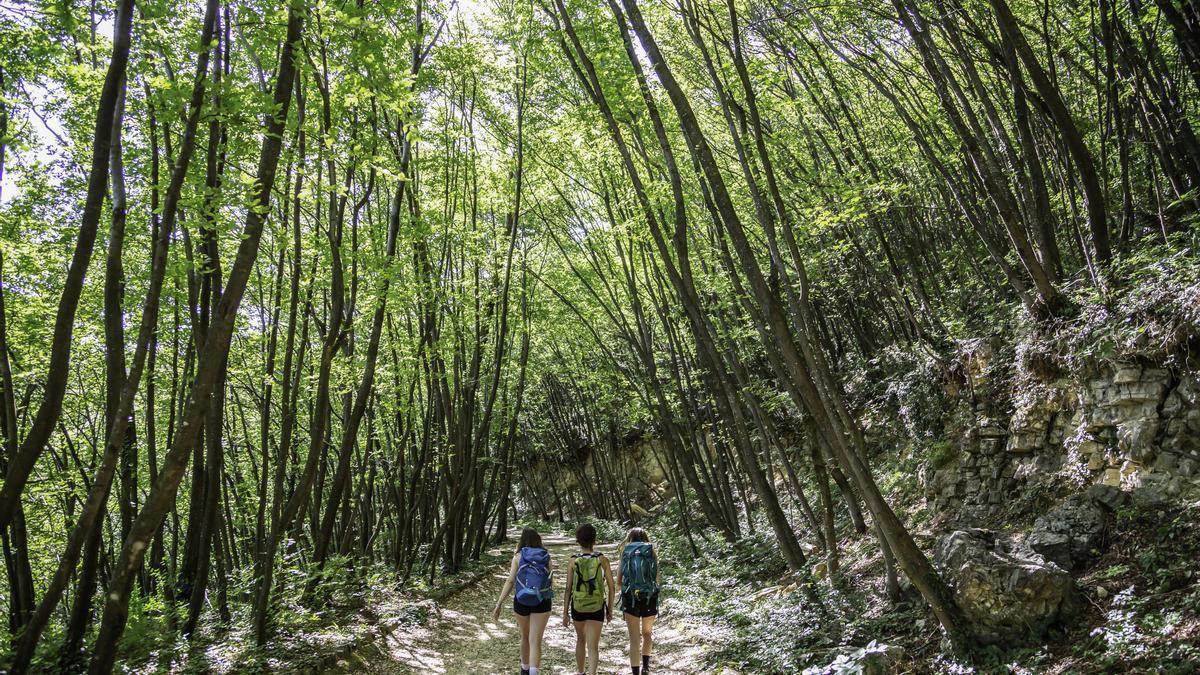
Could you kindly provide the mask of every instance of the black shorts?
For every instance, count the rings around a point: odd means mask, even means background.
[[[648,596],[641,596],[634,598],[632,593],[627,593],[622,595],[622,606],[625,614],[641,618],[653,616],[657,616],[658,612],[658,593]]]
[[[589,621],[594,621],[605,622],[605,608],[603,607],[593,612],[581,612],[575,609],[573,605],[572,605],[570,613],[572,620],[576,622]]]
[[[513,608],[515,613],[520,616],[529,616],[533,614],[547,613],[551,611],[551,599],[547,598],[537,605],[526,605],[514,600]]]

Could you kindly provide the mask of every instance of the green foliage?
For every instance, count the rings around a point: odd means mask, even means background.
[[[1189,343],[1200,331],[1200,315],[1196,312],[1194,299],[1200,284],[1200,265],[1195,254],[1196,246],[1191,234],[1181,233],[1171,237],[1166,243],[1153,243],[1137,249],[1113,268],[1113,285],[1104,292],[1088,287],[1081,288],[1077,301],[1079,310],[1076,316],[1052,327],[1041,339],[1047,343],[1043,349],[1062,355],[1069,370],[1079,372],[1114,360],[1142,360],[1168,365],[1183,365],[1188,357]]]
[[[887,654],[886,645],[881,645],[873,640],[865,646],[846,653],[840,654],[828,665],[807,668],[803,671],[804,675],[860,675],[877,663],[876,659]]]
[[[186,648],[186,643],[182,644],[172,630],[167,618],[169,613],[174,612],[178,615],[179,607],[167,607],[160,596],[148,596],[138,593],[133,596],[130,605],[130,622],[122,639],[122,649],[131,663],[139,663],[149,661],[160,655],[167,655],[174,651]]]
[[[119,353],[128,372],[151,275],[152,235],[169,214],[176,218],[152,355],[133,404],[133,430],[97,531],[105,582],[121,562],[123,517],[154,500],[173,507],[154,530],[151,578],[162,589],[208,581],[198,634],[184,648],[175,632],[188,610],[158,594],[134,592],[121,653],[131,664],[175,662],[203,671],[205,646],[229,644],[215,659],[250,654],[253,601],[267,565],[276,580],[268,610],[281,655],[317,648],[324,629],[346,638],[384,594],[434,594],[488,568],[488,544],[474,538],[510,522],[564,535],[589,519],[605,543],[622,540],[638,505],[669,494],[623,462],[643,439],[674,439],[697,454],[657,458],[676,482],[681,461],[701,477],[672,488],[690,498],[690,513],[668,505],[652,533],[681,593],[669,601],[714,623],[729,641],[722,655],[753,670],[788,672],[821,650],[858,644],[835,669],[852,669],[871,654],[871,633],[894,631],[920,611],[868,612],[870,592],[826,589],[822,617],[769,534],[800,522],[780,453],[798,457],[798,485],[812,487],[803,451],[817,413],[848,413],[848,435],[864,430],[880,485],[910,525],[924,526],[918,471],[952,464],[958,445],[949,435],[972,349],[996,341],[984,378],[995,391],[1010,387],[1018,369],[1050,379],[1124,360],[1190,368],[1200,333],[1194,131],[1197,94],[1187,51],[1161,8],[1128,4],[1099,17],[1092,3],[1009,2],[1035,59],[1015,66],[998,53],[998,3],[840,3],[639,3],[665,59],[658,65],[603,2],[374,2],[308,4],[275,185],[255,186],[288,2],[244,0],[222,3],[219,38],[201,45],[199,4],[138,0],[119,146],[129,207],[119,271],[108,197],[75,315],[55,317],[77,242],[112,31],[111,3],[19,0],[0,8],[0,100],[5,118],[0,243],[5,353],[3,465],[10,465],[46,399],[55,318],[73,328],[64,402],[21,497],[34,599],[42,599],[102,461],[111,403],[122,387],[105,360]],[[189,390],[213,353],[206,326],[228,309],[237,325],[216,395],[204,398],[205,443],[185,457],[181,486],[162,496],[156,474],[179,441]],[[1166,543],[1189,533],[1178,519],[1153,525],[1151,544],[1109,567],[1109,582],[1141,574],[1144,592],[1177,593],[1193,579]],[[1118,656],[1178,617],[1166,611],[1148,618],[1116,613],[1093,643]],[[722,495],[748,537],[722,542],[695,502],[698,484]],[[162,213],[189,112],[201,120],[174,214]],[[242,245],[258,250],[240,306],[220,304]],[[199,111],[188,110],[198,56],[218,46],[220,58]],[[1088,209],[1103,201],[1117,256],[1103,269]],[[37,665],[64,642],[64,611],[78,601],[70,589],[50,624]],[[803,402],[798,375],[829,364],[817,401]],[[106,272],[119,276],[120,314],[107,326]],[[1092,156],[1102,199],[1087,191],[1077,145]],[[261,241],[242,239],[250,210],[267,217]],[[744,480],[753,461],[772,457],[767,484]],[[773,490],[785,506],[773,529],[762,513]],[[284,505],[305,505],[299,522],[277,523]],[[730,441],[742,418],[752,427],[742,448]],[[271,187],[270,207],[250,202],[255,187]],[[697,148],[710,150],[717,167],[704,174]],[[425,610],[405,605],[404,621],[422,622]],[[188,580],[199,557],[209,577]],[[1120,44],[1098,28],[1117,22]],[[1043,67],[1054,90],[1037,90]],[[15,611],[13,587],[0,604]],[[922,14],[918,32],[902,20]]]
[[[836,631],[821,609],[811,603],[803,591],[789,584],[786,565],[773,538],[763,531],[732,544],[714,541],[703,542],[698,558],[692,554],[685,537],[676,529],[659,527],[654,529],[656,546],[666,560],[683,563],[665,567],[666,605],[673,614],[701,624],[710,635],[719,637],[719,647],[708,655],[712,663],[729,663],[736,667],[766,672],[788,672],[803,662],[797,658],[813,647],[830,644],[831,634]]]
[[[957,449],[954,444],[950,439],[943,438],[936,441],[931,445],[928,455],[928,463],[933,469],[943,468],[955,460],[958,454]]]

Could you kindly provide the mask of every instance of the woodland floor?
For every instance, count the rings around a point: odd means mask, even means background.
[[[507,567],[497,566],[492,572],[435,605],[424,625],[398,628],[381,641],[358,651],[340,665],[340,673],[427,673],[468,674],[517,673],[519,669],[519,637],[510,599],[506,604],[499,621],[493,619],[492,612],[497,594],[505,579]],[[690,625],[671,616],[668,604],[654,627],[654,673],[695,673],[703,669],[703,640]],[[563,628],[561,593],[556,597],[543,645],[542,672],[549,674],[575,673],[575,628]],[[604,630],[601,645],[601,674],[628,673],[626,628],[618,616]],[[560,585],[566,559],[578,549],[572,539],[552,534],[543,539],[545,544],[557,561],[558,569],[556,583]],[[615,551],[615,544],[598,547],[612,559]]]

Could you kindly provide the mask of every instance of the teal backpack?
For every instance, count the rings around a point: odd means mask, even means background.
[[[626,545],[622,553],[622,594],[632,600],[651,597],[657,594],[659,590],[657,581],[658,565],[654,552],[652,544],[645,542],[632,542]]]

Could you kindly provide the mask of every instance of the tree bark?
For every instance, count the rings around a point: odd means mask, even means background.
[[[77,239],[56,312],[42,402],[17,452],[11,457],[3,485],[0,489],[0,530],[9,526],[16,511],[27,480],[60,418],[68,379],[75,318],[82,292],[83,283],[93,251],[108,185],[112,139],[131,46],[133,1],[121,0],[114,24],[112,53],[98,103],[86,198],[80,221]]]
[[[197,371],[175,438],[175,445],[164,459],[162,469],[120,552],[106,598],[105,607],[89,670],[94,675],[104,675],[112,670],[116,657],[117,643],[126,625],[131,584],[151,538],[171,506],[191,452],[199,438],[200,426],[211,400],[210,395],[220,376],[228,350],[237,312],[257,256],[282,146],[282,136],[292,96],[296,67],[294,55],[301,36],[304,8],[294,1],[289,7],[286,38],[281,46],[272,111],[268,115],[256,176],[256,184],[242,236],[228,281],[205,341],[204,353],[198,361]]]

